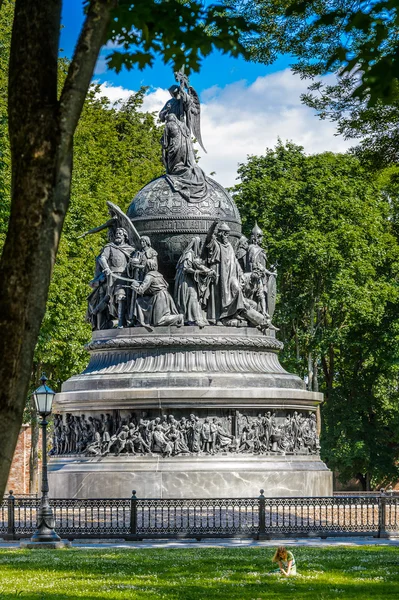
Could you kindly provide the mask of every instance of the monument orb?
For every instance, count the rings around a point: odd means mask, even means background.
[[[86,346],[91,358],[85,371],[68,379],[57,396],[52,457],[50,464],[51,490],[56,497],[129,497],[133,488],[140,497],[188,498],[257,496],[261,487],[267,496],[320,496],[332,494],[332,474],[320,459],[319,408],[323,394],[307,391],[301,378],[284,370],[278,359],[282,346],[274,320],[277,274],[262,245],[263,232],[255,223],[249,239],[242,235],[240,216],[232,198],[217,182],[206,176],[194,159],[192,135],[205,150],[201,137],[199,97],[182,72],[176,74],[177,83],[169,89],[171,97],[159,114],[165,125],[161,145],[166,174],[148,183],[134,198],[126,214],[116,205],[108,201],[109,220],[82,235],[108,230],[109,240],[96,260],[86,318],[93,327],[92,339]]]
[[[170,184],[166,176],[162,176],[149,183],[137,193],[128,209],[127,214],[132,221],[140,235],[146,235],[151,238],[152,244],[158,253],[163,267],[163,273],[168,281],[174,281],[176,266],[179,258],[193,236],[200,236],[203,242],[212,223],[217,219],[227,223],[231,230],[231,242],[235,247],[241,235],[241,219],[237,208],[231,196],[221,185],[207,176],[207,192],[203,198],[198,201],[193,202],[173,188]]]

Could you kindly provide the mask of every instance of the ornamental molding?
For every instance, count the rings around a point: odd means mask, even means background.
[[[142,221],[148,222],[151,221],[170,221],[170,215],[163,215],[153,214],[155,215],[144,216],[132,217],[132,222],[136,223]],[[201,214],[187,217],[187,215],[179,216],[175,216],[173,217],[175,221],[186,221],[188,217],[191,221],[196,219],[201,220],[206,220],[214,223],[215,218],[212,214],[205,215]],[[234,216],[228,216],[222,220],[233,224],[238,227],[241,224],[237,222]]]
[[[278,340],[267,336],[263,337],[249,338],[251,337],[240,338],[236,336],[192,336],[188,337],[178,336],[150,336],[146,337],[111,338],[102,340],[94,340],[85,345],[86,351],[93,352],[103,350],[139,348],[169,348],[173,347],[190,348],[196,348],[200,347],[203,350],[216,348],[223,350],[228,348],[245,350],[254,349],[277,352],[283,349],[283,343]]]
[[[146,228],[145,231],[146,234],[159,234],[163,235],[178,234],[195,234],[202,233],[206,234],[208,230],[205,228],[197,227],[199,228],[195,228],[187,229],[189,228],[179,229],[175,229],[171,230]],[[231,237],[240,237],[241,235],[240,231],[235,232],[234,230],[230,232]]]

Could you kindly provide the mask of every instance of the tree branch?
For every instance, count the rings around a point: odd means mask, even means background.
[[[112,9],[116,7],[117,0],[91,0],[86,19],[77,43],[74,54],[60,98],[60,119],[61,131],[68,136],[72,137],[78,122],[87,92],[89,87],[100,50],[105,41],[107,28],[111,18]]]

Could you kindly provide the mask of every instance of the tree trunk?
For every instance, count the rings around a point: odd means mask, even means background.
[[[321,357],[321,361],[325,380],[326,388],[326,398],[328,399],[331,395],[333,387],[334,375],[334,347],[330,344],[328,355],[328,360],[326,355]]]
[[[53,196],[56,155],[59,138],[59,127],[57,119],[57,61],[61,0],[49,0],[44,3],[16,0],[9,70],[9,127],[12,163],[12,204],[8,231],[0,263],[0,357],[0,379],[3,383],[0,389],[0,495],[3,494],[20,427],[30,379],[33,353],[45,307],[52,268],[58,243],[60,215],[54,215]]]
[[[314,359],[313,364],[313,391],[315,392],[319,392],[318,373],[318,368],[317,359]]]
[[[308,390],[313,391],[313,377],[314,379],[313,366],[314,362],[313,359],[313,355],[311,351],[308,351]],[[314,332],[314,302],[313,302],[310,310],[309,321],[309,332],[310,344],[314,343],[313,342]]]
[[[296,355],[296,359],[299,364],[300,358],[300,348],[298,334],[297,328],[295,324],[295,322],[293,322],[293,327],[295,334],[295,341]]]
[[[321,434],[322,427],[321,424],[321,416],[320,405],[318,405],[316,409],[316,423],[317,435],[320,436]]]
[[[9,68],[9,127],[12,167],[12,197],[9,227],[0,263],[0,394],[0,498],[3,495],[21,424],[30,378],[34,349],[45,310],[50,280],[70,193],[73,136],[109,21],[114,0],[92,0],[59,101],[57,99],[57,62],[62,0],[16,0]]]
[[[366,474],[360,473],[359,472],[356,476],[359,480],[361,484],[362,488],[362,491],[371,491],[371,474],[368,472],[364,473]]]
[[[313,359],[312,354],[310,351],[308,354],[308,390],[311,391],[313,390]]]

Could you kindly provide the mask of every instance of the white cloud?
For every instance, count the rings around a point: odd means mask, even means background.
[[[258,78],[251,85],[244,81],[237,81],[222,88],[215,86],[204,91],[201,95],[202,136],[207,154],[200,150],[201,159],[200,164],[206,173],[216,172],[215,178],[224,186],[232,186],[236,181],[238,163],[245,162],[249,154],[263,154],[266,148],[275,146],[278,137],[302,145],[307,153],[330,151],[338,152],[346,150],[351,144],[340,137],[334,135],[335,127],[333,123],[319,120],[312,110],[301,104],[300,96],[307,88],[307,82],[294,75],[288,69]],[[167,90],[156,88],[147,94],[144,101],[143,110],[151,112],[158,112],[170,96]],[[102,83],[102,92],[113,101],[126,98],[133,92],[124,88]]]
[[[95,76],[104,74],[106,72],[107,68],[106,58],[105,55],[100,54],[97,60],[95,68],[94,73]]]
[[[106,82],[100,85],[100,89],[101,91],[100,95],[108,97],[111,103],[118,103],[126,101],[136,91],[125,88],[121,86],[114,86]]]
[[[147,112],[159,112],[170,97],[169,92],[165,89],[160,88],[156,88],[145,95],[143,106],[143,110]]]
[[[112,52],[110,51],[121,49],[121,45],[116,43],[109,40],[102,48],[96,63],[94,74],[95,76],[104,74],[108,70],[107,63],[107,58]]]

